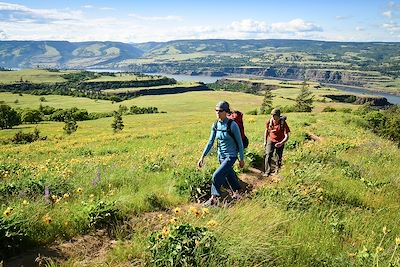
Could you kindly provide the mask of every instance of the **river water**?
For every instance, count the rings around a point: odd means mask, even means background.
[[[400,96],[387,93],[379,92],[373,92],[368,90],[346,86],[333,84],[329,84],[328,87],[333,87],[341,91],[349,93],[373,96],[385,97],[390,103],[395,104],[400,104]],[[195,76],[179,74],[152,73],[146,73],[144,74],[167,76],[165,77],[173,78],[178,81],[196,81],[203,82],[207,84],[216,82],[217,80],[229,76],[211,76],[199,75]],[[90,70],[93,71],[100,71],[117,72],[121,72],[121,70],[97,70]],[[264,78],[263,76],[259,78]]]

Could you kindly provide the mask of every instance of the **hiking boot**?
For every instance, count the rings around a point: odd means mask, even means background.
[[[204,202],[202,206],[205,207],[218,206],[219,204],[219,198],[214,197],[210,197],[206,202]]]
[[[262,177],[268,177],[272,174],[269,172],[264,172],[263,174],[262,172]]]

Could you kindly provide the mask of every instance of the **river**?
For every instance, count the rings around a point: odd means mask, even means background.
[[[392,104],[400,104],[400,96],[387,93],[379,92],[374,92],[360,88],[356,88],[348,86],[342,85],[330,84],[326,86],[333,87],[344,92],[355,94],[384,97]],[[206,83],[206,84],[215,82],[219,79],[229,77],[227,76],[212,76],[198,75],[196,76],[180,74],[176,74],[154,73],[144,73],[150,75],[159,75],[168,77],[173,78],[178,81],[197,81]],[[106,70],[90,69],[90,71],[99,71],[117,72],[121,72],[121,70]],[[265,78],[266,77],[260,77],[260,79]],[[268,79],[274,79],[273,77]]]

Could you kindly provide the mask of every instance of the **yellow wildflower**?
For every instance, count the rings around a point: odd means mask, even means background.
[[[211,228],[218,226],[218,222],[215,220],[211,220],[207,222],[207,226]]]
[[[189,212],[193,214],[197,214],[198,211],[196,207],[191,206],[189,209]]]
[[[71,196],[67,193],[65,193],[63,196],[64,199],[67,199]]]
[[[58,197],[56,195],[52,195],[51,197],[54,202]]]
[[[14,209],[10,207],[6,207],[8,208],[3,212],[4,216],[8,216],[6,217],[10,216],[13,210]]]
[[[83,191],[84,190],[80,187],[76,189],[76,193],[82,193]]]
[[[176,224],[177,223],[177,219],[174,217],[172,218],[171,218],[169,222],[172,224]]]
[[[376,249],[376,253],[380,253],[384,251],[385,250],[381,247],[379,245]]]
[[[89,194],[91,195],[88,197],[93,198],[95,197],[94,194]]]
[[[400,237],[396,237],[395,242],[398,247],[400,244]]]
[[[25,205],[29,205],[29,201],[25,200],[23,200],[22,204]]]
[[[169,233],[169,229],[167,227],[163,227],[162,232],[162,237],[164,238],[168,237]]]
[[[203,214],[209,214],[209,209],[207,208],[203,208],[202,211]]]
[[[181,212],[181,208],[178,207],[174,209],[174,213],[177,215],[179,215]]]
[[[43,222],[48,225],[52,223],[52,218],[48,215],[50,214],[46,214],[43,218]]]
[[[390,229],[389,231],[385,225],[382,230],[385,235],[390,232]]]

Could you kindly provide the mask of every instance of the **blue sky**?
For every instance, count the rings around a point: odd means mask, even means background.
[[[0,1],[0,40],[57,40],[80,41],[111,41],[132,42],[165,41],[181,39],[207,39],[211,38],[238,39],[267,39],[271,38],[328,40],[335,41],[400,41],[400,0],[342,0],[328,1],[306,0],[277,0],[248,0],[244,1],[226,0],[203,0],[199,1],[189,0],[130,1],[84,0],[32,0]]]

